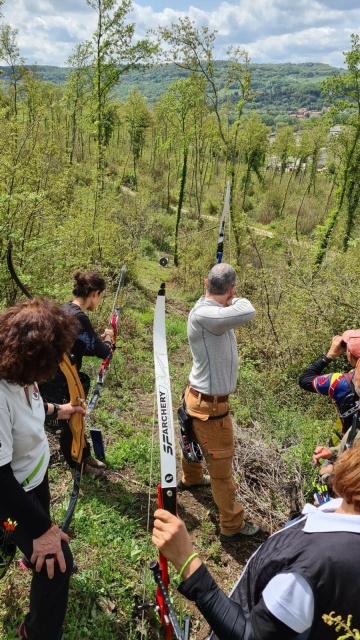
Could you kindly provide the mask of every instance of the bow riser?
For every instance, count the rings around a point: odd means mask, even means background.
[[[74,471],[74,482],[69,504],[61,529],[66,533],[68,530],[75,510],[79,494],[82,474],[82,463],[83,451],[85,447],[85,423],[84,416],[77,412],[72,414],[69,421],[72,437],[71,455],[76,464]],[[75,406],[84,406],[84,391],[75,365],[71,363],[70,359],[66,354],[60,365],[61,370],[66,378],[70,397],[70,403]]]
[[[159,585],[157,587],[155,596],[159,611],[160,622],[165,629],[165,640],[171,640],[173,633],[173,627],[170,621],[166,599]],[[167,592],[168,589],[169,580],[168,567],[168,561],[160,552],[158,562],[160,568],[162,581]],[[176,513],[176,490],[173,494],[175,497],[175,505],[172,500],[170,508],[163,502],[163,495],[165,492],[159,484],[158,489],[158,507],[169,510],[174,509]],[[174,511],[170,512],[174,514]]]
[[[75,365],[71,363],[68,356],[65,354],[63,360],[60,364],[60,368],[66,379],[69,391],[71,405],[84,407],[85,397],[84,390],[82,385]],[[70,416],[70,426],[73,438],[72,440],[71,455],[74,461],[81,464],[83,451],[85,447],[85,438],[84,434],[85,428],[85,423],[83,415],[77,412]]]

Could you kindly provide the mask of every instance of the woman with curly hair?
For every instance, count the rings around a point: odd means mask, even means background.
[[[69,351],[77,335],[78,325],[76,318],[49,300],[42,298],[36,298],[17,304],[0,314],[0,512],[0,522],[17,521],[12,540],[31,561],[33,572],[30,595],[30,609],[18,631],[18,637],[37,640],[60,640],[66,611],[70,576],[73,564],[72,555],[68,545],[69,539],[50,518],[50,495],[47,469],[50,456],[48,443],[44,429],[44,416],[53,414],[55,407],[53,403],[44,403],[39,392],[38,384],[54,374],[65,353]],[[75,412],[85,413],[84,408],[66,403],[58,407],[59,418],[68,419]]]
[[[68,311],[75,316],[79,322],[78,334],[71,350],[86,396],[90,385],[90,377],[81,371],[83,356],[96,356],[102,359],[107,358],[111,352],[111,346],[114,335],[113,328],[106,328],[101,337],[97,335],[85,311],[93,311],[98,307],[105,289],[106,283],[102,275],[95,271],[79,272],[74,273],[73,301],[64,304],[62,308]],[[59,370],[54,378],[45,382],[39,387],[44,400],[59,402],[67,402],[69,397],[67,384],[63,373]],[[48,418],[46,424],[51,432],[59,433],[60,448],[68,465],[73,468],[75,464],[71,456],[72,435],[68,422],[60,420]],[[98,478],[103,476],[106,465],[102,462],[91,456],[90,444],[86,440],[86,446],[84,450],[84,458],[83,473]]]
[[[210,640],[328,640],[334,640],[338,635],[334,626],[326,626],[323,616],[332,612],[344,620],[352,613],[352,628],[360,628],[359,596],[360,554],[360,447],[356,443],[354,447],[343,453],[335,464],[333,487],[339,497],[316,508],[312,505],[305,505],[302,516],[268,538],[251,557],[229,598],[220,589],[195,551],[183,522],[165,510],[156,510],[152,540],[166,558],[170,560],[180,574],[180,593],[195,603],[213,630]]]

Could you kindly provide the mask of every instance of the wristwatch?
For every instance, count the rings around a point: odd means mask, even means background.
[[[60,406],[56,403],[52,403],[54,408],[54,410],[52,414],[51,415],[52,418],[57,418],[59,410],[60,410]]]

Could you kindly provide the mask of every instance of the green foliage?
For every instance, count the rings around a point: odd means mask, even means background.
[[[325,623],[329,626],[334,626],[337,633],[345,631],[345,633],[341,635],[337,636],[338,640],[346,640],[352,638],[355,640],[360,640],[360,633],[358,629],[351,629],[352,615],[349,615],[346,620],[346,621],[341,618],[341,616],[336,616],[334,611],[329,614],[325,614],[322,616]]]
[[[141,468],[142,466],[149,467],[150,458],[149,439],[149,434],[145,432],[144,434],[138,434],[129,437],[124,441],[115,446],[113,450],[109,454],[109,464],[121,469],[130,465],[137,465]]]
[[[342,76],[328,79],[324,84],[324,92],[334,100],[331,112],[334,118],[341,112],[349,110],[351,114],[345,131],[341,139],[343,157],[338,172],[338,180],[339,186],[337,191],[336,206],[332,211],[328,218],[320,240],[315,262],[315,269],[322,263],[331,236],[341,215],[345,215],[345,231],[343,239],[343,250],[347,251],[354,226],[356,215],[359,209],[360,196],[357,177],[354,181],[354,175],[357,175],[360,150],[360,39],[357,34],[352,34],[351,39],[352,47],[350,51],[345,54],[345,61],[347,65],[348,73]]]
[[[187,341],[187,321],[186,317],[181,317],[176,316],[172,317],[167,317],[167,333],[168,351],[174,351]]]
[[[139,90],[135,88],[129,95],[124,105],[124,113],[128,131],[130,138],[130,147],[133,155],[134,177],[135,178],[133,187],[136,187],[136,170],[137,162],[141,156],[144,147],[146,130],[149,128],[151,120],[149,111],[146,105],[146,102]],[[132,187],[129,183],[127,186]]]
[[[311,492],[314,473],[311,464],[311,455],[315,443],[326,442],[332,428],[332,420],[316,417],[315,407],[310,404],[306,410],[302,404],[302,398],[292,374],[290,365],[286,369],[270,370],[262,361],[251,361],[244,362],[240,369],[238,390],[232,403],[233,414],[237,423],[245,426],[261,422],[265,442],[276,443],[287,466],[289,478],[294,480],[300,474],[302,478],[304,494]]]
[[[9,65],[10,73],[10,93],[12,100],[12,107],[13,113],[17,116],[18,109],[19,89],[19,84],[26,72],[24,66],[25,59],[20,56],[20,52],[17,43],[16,38],[18,30],[12,28],[9,24],[6,23],[0,26],[0,59],[2,59]]]
[[[137,183],[137,181],[136,174],[132,172],[126,172],[122,177],[121,181],[122,185],[123,185],[131,189],[136,189]]]
[[[277,120],[291,125],[292,119],[288,117],[291,112],[303,107],[320,111],[331,102],[321,91],[321,85],[327,78],[340,76],[344,73],[343,70],[319,63],[285,63],[281,64],[249,64],[253,94],[253,99],[244,110],[252,109],[257,110],[268,126],[275,126]],[[117,99],[124,101],[135,87],[145,96],[149,106],[153,106],[172,83],[182,77],[187,77],[189,72],[171,64],[154,64],[150,66],[132,69],[125,69],[121,77],[121,83],[117,84],[114,89]],[[43,67],[39,65],[36,71],[42,79],[58,84],[64,84],[69,76],[70,69],[66,67],[54,67],[50,65]],[[225,60],[214,60],[214,67],[220,86],[224,87],[230,62]],[[236,86],[230,85],[229,89],[234,103],[238,102],[240,94]],[[9,76],[9,66],[0,66],[3,73],[1,79],[6,80]],[[69,61],[69,67],[74,66]]]
[[[317,443],[325,443],[332,430],[334,412],[326,398],[300,392],[297,382],[300,371],[329,347],[332,336],[360,324],[357,296],[360,273],[358,262],[359,228],[358,125],[354,102],[343,104],[355,87],[358,41],[349,60],[349,75],[324,65],[250,65],[246,52],[231,52],[228,61],[215,62],[212,55],[213,34],[185,25],[187,63],[196,62],[201,42],[207,46],[209,82],[183,68],[170,64],[135,72],[137,59],[125,18],[129,3],[124,2],[119,22],[107,25],[110,41],[124,29],[125,45],[114,62],[106,45],[95,52],[95,39],[78,47],[62,77],[58,68],[26,68],[14,95],[16,77],[8,67],[0,94],[0,283],[5,307],[20,297],[8,274],[5,257],[8,238],[13,241],[15,269],[32,292],[48,295],[62,302],[71,298],[72,273],[78,269],[100,269],[109,283],[104,304],[91,319],[100,333],[108,322],[120,264],[127,263],[126,302],[114,358],[100,401],[89,422],[103,430],[109,466],[106,483],[94,482],[85,477],[71,532],[72,546],[80,571],[73,579],[64,638],[121,638],[135,640],[139,625],[132,617],[134,594],[142,593],[143,582],[152,594],[152,577],[142,575],[142,565],[155,554],[148,534],[149,468],[152,456],[158,478],[157,427],[154,415],[152,329],[155,300],[160,281],[167,282],[167,334],[174,407],[187,379],[192,361],[185,330],[188,310],[203,292],[204,278],[215,261],[219,222],[227,179],[231,179],[232,206],[224,243],[224,261],[237,264],[237,294],[248,297],[257,309],[256,319],[237,333],[240,361],[239,383],[231,404],[236,425],[258,426],[262,447],[277,451],[286,464],[288,479],[300,481],[306,494],[312,486],[311,452]],[[14,570],[0,587],[4,602],[0,615],[10,639],[15,619],[22,619],[29,579]],[[205,508],[203,522],[192,533],[221,580],[225,573],[214,523]],[[72,477],[57,460],[57,443],[52,443],[53,459],[51,474],[54,519],[60,522],[69,498]],[[324,105],[324,101],[336,107],[313,122],[278,127],[270,139],[261,115],[267,110],[269,123],[282,122],[292,107]],[[331,74],[336,94],[323,98],[319,92],[319,80]],[[329,129],[342,115],[346,124],[337,136],[329,138]],[[99,361],[85,358],[84,369],[95,379]],[[96,77],[111,83],[110,93],[96,94]],[[9,30],[7,39],[20,71],[15,34]],[[170,256],[168,268],[162,270],[157,262],[162,255]],[[347,364],[339,359],[328,370],[343,370]],[[172,259],[177,232],[179,267]],[[91,2],[109,14],[110,2]],[[155,449],[151,456],[151,425],[155,423]],[[280,501],[275,494],[269,498],[269,509]],[[284,501],[280,504],[285,519],[287,506]],[[142,94],[128,91],[138,85]]]

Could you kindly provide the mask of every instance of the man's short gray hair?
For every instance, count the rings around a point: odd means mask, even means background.
[[[226,293],[235,285],[236,279],[236,273],[233,267],[226,263],[216,264],[210,271],[208,277],[207,292],[212,295],[222,295]]]

